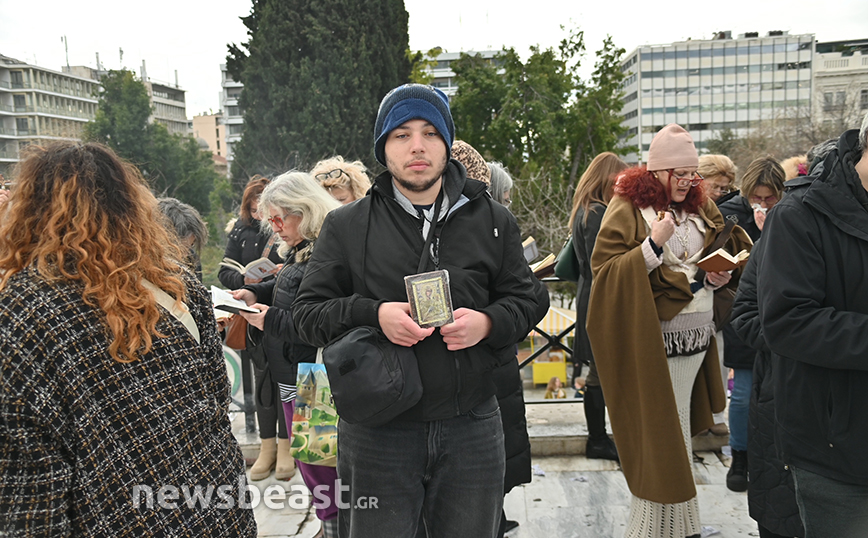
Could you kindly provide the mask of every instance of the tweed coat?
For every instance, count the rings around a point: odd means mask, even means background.
[[[229,398],[228,380],[209,295],[189,271],[182,276],[188,291],[186,302],[200,332],[201,344],[197,343],[183,324],[161,307],[162,314],[156,328],[165,337],[155,337],[152,350],[131,363],[121,364],[109,356],[110,335],[101,310],[82,301],[82,284],[74,282],[47,283],[31,266],[12,276],[0,294],[0,476],[0,535],[7,537],[64,536],[140,537],[145,536],[257,536],[252,510],[239,508],[239,489],[246,486],[244,460],[232,434],[227,413]],[[194,498],[192,506],[187,502],[197,489],[209,500]]]

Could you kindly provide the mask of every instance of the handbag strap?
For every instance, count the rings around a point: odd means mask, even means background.
[[[167,310],[170,314],[181,322],[190,333],[197,343],[200,343],[200,334],[197,326],[186,304],[182,302],[180,307],[176,307],[175,300],[164,291],[147,280],[143,278],[142,283],[154,296],[157,302]]]
[[[262,253],[260,257],[264,258],[268,258],[275,243],[276,242],[277,234],[273,233],[263,249]]]

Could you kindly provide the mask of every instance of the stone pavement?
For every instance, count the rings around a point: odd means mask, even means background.
[[[586,459],[583,455],[586,431],[581,403],[571,402],[559,404],[531,403],[526,408],[534,458],[535,474],[531,483],[514,489],[505,499],[505,509],[508,517],[521,523],[519,528],[509,534],[509,538],[619,538],[623,537],[631,496],[616,462]],[[696,479],[704,536],[727,538],[758,536],[755,524],[748,514],[746,493],[732,493],[724,486],[729,459],[721,448],[727,439],[706,436],[694,438],[694,474]],[[319,531],[319,524],[311,508],[286,506],[274,510],[261,502],[255,511],[260,537],[313,537]],[[246,456],[255,458],[256,436],[243,433],[243,418],[236,417],[236,435],[244,448]],[[262,491],[272,484],[285,490],[303,484],[299,475],[288,482],[278,482],[272,477],[254,484]],[[281,496],[276,499],[278,504],[287,504]]]

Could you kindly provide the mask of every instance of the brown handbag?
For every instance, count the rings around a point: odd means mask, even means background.
[[[226,329],[225,345],[230,348],[236,350],[245,350],[247,346],[247,332],[248,322],[241,316],[237,314],[233,316]],[[276,241],[276,234],[273,234],[269,239],[262,252],[261,257],[268,257]]]
[[[244,350],[246,347],[247,328],[248,324],[246,320],[239,315],[235,315],[229,323],[226,332],[225,345],[231,349],[240,350]]]

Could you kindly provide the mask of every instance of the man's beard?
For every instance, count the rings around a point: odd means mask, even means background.
[[[432,188],[443,175],[448,162],[448,154],[444,159],[442,165],[438,171],[434,174],[432,178],[425,180],[421,183],[414,183],[402,177],[396,173],[397,167],[387,157],[387,165],[395,181],[403,188],[411,192],[424,192]]]

